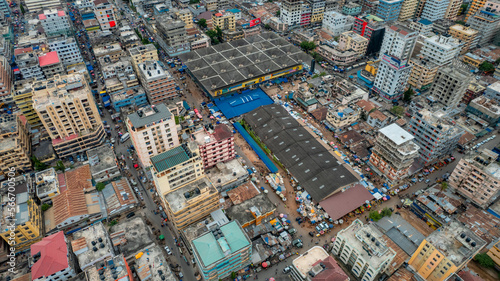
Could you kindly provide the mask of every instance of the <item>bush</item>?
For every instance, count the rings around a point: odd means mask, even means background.
[[[105,188],[105,184],[101,182],[100,182],[96,184],[96,189],[97,191],[101,191]]]
[[[388,208],[384,208],[381,213],[381,216],[386,217],[386,216],[390,217],[392,215],[392,211]]]
[[[379,211],[371,211],[369,214],[369,218],[376,222],[377,221],[381,219],[382,217],[382,215],[377,212]]]
[[[488,268],[492,268],[496,265],[495,264],[492,258],[485,253],[480,253],[475,256],[474,259],[476,261],[483,267]]]
[[[44,212],[52,207],[53,206],[46,203],[45,203],[43,204],[42,204],[41,208],[43,212]]]
[[[108,223],[109,226],[113,226],[117,224],[119,222],[117,220],[113,220]]]
[[[400,106],[393,106],[390,111],[394,114],[398,116],[399,117],[401,117],[403,115],[404,111],[404,107]]]

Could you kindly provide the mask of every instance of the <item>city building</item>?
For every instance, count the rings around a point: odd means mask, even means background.
[[[43,0],[45,1],[39,0],[27,0],[23,3],[25,3],[25,7],[28,11],[33,13],[37,11],[39,11],[43,9],[48,9],[59,8],[63,6],[60,1],[61,0]]]
[[[500,266],[500,240],[499,240],[488,250],[487,254],[494,262],[497,267]]]
[[[490,1],[484,0],[472,0],[468,7],[465,19],[466,23],[467,22],[469,18],[476,14],[476,12],[485,6],[486,2],[492,2],[494,6],[494,3],[495,1],[488,0]]]
[[[33,78],[29,79],[21,80],[14,85],[14,89],[11,94],[14,101],[16,105],[19,109],[22,115],[26,118],[32,129],[40,127],[42,125],[40,120],[33,107],[32,90],[31,83],[35,80]]]
[[[33,84],[33,106],[49,135],[52,141],[52,144],[59,158],[64,158],[68,156],[87,151],[87,150],[100,145],[104,141],[105,135],[103,125],[95,102],[89,86],[83,75],[79,74],[71,74],[62,76],[57,75],[46,81],[38,81]]]
[[[433,22],[433,32],[434,32],[439,35],[444,35],[448,34],[448,31],[451,26],[455,25],[455,22],[451,20],[447,19],[440,19]]]
[[[106,145],[103,145],[98,147],[90,149],[86,151],[90,167],[92,178],[96,183],[101,182],[109,181],[120,176],[120,170],[116,158],[114,151]]]
[[[484,95],[487,97],[498,102],[500,102],[500,82],[496,82],[492,84],[487,86]]]
[[[477,35],[477,42],[480,46],[484,47],[493,41],[498,34],[498,29],[500,22],[500,10],[496,10],[488,8],[484,9],[480,9],[475,15],[470,15],[466,23],[469,24],[470,28],[475,30],[480,31]],[[470,47],[475,48],[475,44]]]
[[[165,257],[163,249],[156,245],[151,245],[137,253],[135,257],[135,266],[137,274],[138,280],[142,281],[157,280],[175,280],[176,278],[172,272]]]
[[[65,11],[61,9],[53,9],[45,10],[37,16],[47,36],[71,35],[72,29],[68,19]]]
[[[126,57],[126,55],[119,42],[114,41],[109,43],[105,42],[102,44],[93,47],[94,54],[98,62],[101,63],[101,68],[107,66],[107,64],[114,63],[118,62],[121,58]]]
[[[335,11],[332,11],[324,13],[323,23],[322,27],[334,36],[338,36],[344,32],[352,30],[354,22],[354,18],[352,16],[344,15]]]
[[[461,0],[450,0],[444,17],[446,19],[454,21],[456,20],[462,5],[463,1]]]
[[[436,280],[438,281],[447,280],[448,277],[462,268],[486,245],[486,242],[479,237],[471,230],[465,227],[459,221],[453,220],[450,223],[435,231],[425,238],[410,259],[408,265],[419,277],[428,280]]]
[[[234,137],[228,126],[223,124],[219,124],[214,127],[213,130],[202,129],[192,134],[192,136],[198,145],[202,159],[204,170],[213,167],[220,162],[227,162],[235,157],[234,142]]]
[[[2,227],[4,226],[0,235],[10,246],[15,242],[15,253],[18,254],[28,249],[30,245],[42,239],[43,235],[43,226],[41,210],[35,199],[30,197],[29,192],[33,186],[29,175],[23,175],[14,178],[14,186],[7,181],[2,182],[1,187],[2,192],[0,197],[2,204],[2,214],[0,218]],[[11,199],[12,195],[15,195],[15,206],[14,211],[8,203]],[[13,186],[15,191],[11,192]],[[9,193],[11,194],[9,198]]]
[[[174,117],[164,104],[160,104],[156,106],[146,106],[131,114],[127,118],[126,123],[129,134],[139,159],[143,167],[149,167],[151,164],[150,157],[157,155],[166,151],[171,148],[179,145],[179,140],[177,134],[177,129]]]
[[[469,85],[473,78],[473,76],[465,66],[459,62],[457,62],[439,68],[430,90],[428,98],[434,102],[438,102],[449,108],[457,107],[460,103]]]
[[[384,20],[373,15],[368,15],[364,17],[355,17],[353,31],[358,34],[370,40],[369,41],[366,54],[371,55],[379,52],[383,42],[385,30]]]
[[[6,176],[10,171],[11,169],[15,169],[15,173],[21,173],[31,171],[31,158],[32,149],[30,139],[30,127],[25,117],[18,114],[5,114],[0,114],[0,164],[0,175]]]
[[[460,54],[462,54],[466,53],[471,49],[475,48],[478,42],[479,38],[478,31],[467,26],[462,25],[458,24],[454,24],[456,25],[451,26],[448,31],[451,36],[461,41],[462,45],[461,51]]]
[[[234,30],[223,30],[222,33],[222,40],[225,42],[229,42],[244,38],[245,36],[243,29],[239,28],[238,28]]]
[[[26,52],[14,53],[15,61],[18,67],[20,72],[23,79],[29,79],[33,78],[39,80],[45,79],[44,73],[43,73],[39,63],[38,58],[37,52],[33,51],[30,47]]]
[[[35,182],[36,194],[40,201],[43,203],[51,200],[60,194],[59,181],[59,177],[65,175],[61,174],[56,174],[55,168],[51,168],[35,173]]]
[[[50,50],[52,51],[56,51],[61,61],[64,66],[68,66],[84,62],[84,61],[77,43],[74,37],[61,36],[57,37],[48,38],[47,42]]]
[[[190,44],[188,40],[184,22],[180,20],[173,20],[166,16],[164,16],[157,19],[157,23],[158,35],[156,38],[159,45],[166,51],[169,56],[176,56],[180,54],[186,53],[190,51]]]
[[[317,52],[329,62],[335,65],[345,67],[351,65],[360,58],[359,54],[351,50],[347,50],[343,51],[333,48],[328,45],[320,45]]]
[[[185,8],[186,9],[182,9],[175,11],[176,18],[182,20],[185,24],[185,28],[188,29],[194,28],[193,27],[193,15],[191,11],[189,9]]]
[[[142,45],[132,48],[129,49],[129,53],[131,58],[131,61],[135,71],[138,73],[138,65],[147,61],[157,61],[159,60],[158,55],[158,51],[154,45],[152,44],[148,44],[146,45]]]
[[[122,108],[139,108],[148,105],[148,100],[145,90],[140,86],[113,93],[110,97],[110,101],[113,108],[118,111],[122,111]]]
[[[46,79],[50,79],[56,75],[64,75],[65,73],[65,68],[62,63],[61,59],[56,51],[50,51],[52,52],[45,53],[45,54],[38,57],[40,67]]]
[[[399,17],[401,8],[403,4],[403,0],[380,0],[375,15],[380,18],[389,23],[397,21]]]
[[[463,54],[462,60],[464,63],[469,65],[475,68],[478,68],[480,64],[484,61],[484,58],[480,56],[469,52],[464,55]]]
[[[414,137],[406,131],[394,123],[379,130],[377,140],[370,157],[370,165],[379,171],[393,183],[405,178],[405,177],[409,176],[409,170],[418,154],[419,147],[413,142]]]
[[[366,52],[368,45],[369,40],[366,38],[352,31],[348,31],[346,32],[345,32],[340,35],[339,44],[338,46],[339,50],[344,51],[351,50],[358,54],[361,58]]]
[[[461,45],[459,41],[455,38],[448,35],[435,35],[425,40],[420,52],[428,61],[435,64],[439,66],[443,66],[452,62],[452,60],[458,56],[461,50]]]
[[[60,231],[55,234],[45,237],[40,241],[32,245],[30,249],[31,258],[31,262],[30,266],[31,270],[31,280],[35,281],[52,280],[57,280],[66,281],[76,276],[75,260],[73,258],[71,251],[68,247],[68,242],[63,232]]]
[[[415,46],[418,35],[418,33],[400,25],[393,25],[386,29],[383,43],[380,52],[380,56],[381,62],[374,83],[373,90],[383,98],[390,101],[400,98],[406,86],[411,70],[411,66],[408,62]]]
[[[104,259],[101,263],[93,266],[89,268],[84,272],[88,280],[110,281],[121,280],[127,281],[128,280],[134,280],[133,273],[123,255],[124,254],[122,254],[115,256]]]
[[[101,192],[102,196],[103,196],[108,216],[108,219],[118,216],[123,213],[128,212],[139,205],[139,201],[134,192],[127,178],[121,178],[120,180],[109,182]],[[123,249],[122,247],[122,253],[124,253]],[[147,239],[140,237],[145,240]]]
[[[405,0],[402,5],[399,16],[399,21],[402,22],[409,20],[414,18],[419,1],[417,0]]]
[[[10,17],[12,12],[9,5],[9,2],[5,1],[7,0],[4,0],[0,1],[0,12],[6,17]]]
[[[450,0],[426,0],[424,6],[424,7],[420,16],[421,18],[426,19],[432,22],[436,20],[445,18],[445,15],[449,5]]]
[[[116,17],[114,13],[114,8],[113,4],[112,4],[106,0],[94,0],[94,11],[95,17],[99,23],[100,27],[102,31],[107,31],[116,27],[117,23],[116,21]]]
[[[383,238],[383,234],[372,224],[365,225],[357,218],[349,227],[344,229],[337,233],[332,251],[343,263],[349,267],[354,275],[362,280],[371,281],[375,280],[378,276],[383,274],[388,268],[393,260],[396,256],[396,252],[386,244]]]
[[[9,104],[13,103],[13,96],[12,92],[13,86],[13,72],[8,61],[4,56],[0,56],[0,101],[4,104]]]
[[[424,36],[429,37],[433,35],[432,31],[433,23],[425,18],[421,18],[421,19],[410,21],[409,28],[419,33]]]
[[[335,108],[329,109],[327,114],[326,119],[329,125],[335,129],[340,129],[344,127],[348,126],[354,123],[359,119],[360,115],[358,110],[351,107],[342,105]]]
[[[209,231],[191,241],[191,245],[195,259],[205,280],[212,281],[222,279],[228,276],[233,272],[237,272],[247,266],[251,263],[252,247],[252,243],[237,221],[233,221],[221,226],[214,225]]]
[[[412,67],[409,79],[407,83],[417,90],[424,91],[430,88],[434,80],[434,78],[440,66],[430,61],[427,57],[420,55],[410,59],[410,64]]]
[[[206,176],[203,176],[180,187],[168,193],[162,197],[163,203],[166,208],[167,215],[176,228],[180,230],[202,219],[214,211],[220,208],[218,191]]]
[[[342,13],[347,15],[356,16],[360,14],[362,10],[362,6],[359,4],[353,2],[349,2],[342,7]]]
[[[151,157],[152,170],[154,183],[158,193],[162,197],[174,190],[202,176],[203,174],[203,165],[197,145],[193,142],[187,142],[189,143],[184,143],[158,155]]]
[[[146,61],[138,65],[139,73],[139,79],[141,83],[147,94],[150,103],[155,105],[163,103],[167,100],[177,96],[176,83],[174,77],[170,73],[164,66],[162,62],[158,61]]]
[[[307,0],[307,2],[311,8],[310,23],[313,24],[321,23],[324,17],[325,5],[326,1],[324,0]]]
[[[467,105],[474,99],[480,96],[485,92],[486,88],[482,85],[477,82],[478,81],[473,80],[468,86],[464,95],[462,99],[461,103]]]
[[[135,73],[133,68],[129,57],[122,57],[118,60],[113,62],[107,57],[101,57],[99,60],[100,65],[102,65],[101,69],[102,73],[102,77],[108,94],[113,95],[114,93],[133,88],[138,87],[139,81]],[[104,100],[105,106],[108,106],[108,100]]]
[[[473,152],[461,159],[449,178],[449,184],[461,194],[470,200],[476,205],[484,209],[488,208],[490,204],[496,200],[500,194],[500,166],[495,160],[498,156],[494,151],[484,149],[478,153]],[[498,111],[500,107],[496,106]]]
[[[220,162],[214,167],[206,170],[206,174],[214,186],[221,192],[236,188],[248,180],[249,173],[243,166],[239,161],[239,160],[235,158],[224,163]]]
[[[314,246],[306,252],[293,260],[291,268],[291,275],[294,281],[300,281],[327,280],[346,281],[350,281],[349,277],[337,263],[333,257],[328,254],[321,246]]]
[[[290,27],[299,26],[301,23],[301,19],[302,1],[298,0],[285,0],[281,3],[280,12],[280,20],[290,28]],[[310,14],[309,16],[309,23],[310,21]]]
[[[99,222],[73,233],[73,239],[71,243],[73,252],[77,258],[80,269],[84,271],[99,263],[115,256],[113,246],[106,230],[103,224]]]
[[[212,24],[214,28],[218,27],[222,30],[235,30],[235,16],[233,13],[225,11],[220,11],[217,13],[212,14]]]

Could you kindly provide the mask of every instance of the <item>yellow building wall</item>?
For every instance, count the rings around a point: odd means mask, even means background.
[[[1,234],[0,235],[11,247],[15,247],[16,252],[24,250],[42,239],[42,235],[41,211],[39,206],[35,204],[33,200],[28,200],[28,207],[30,220],[25,223],[21,225],[17,225],[14,231],[15,235],[13,240],[8,240],[11,236],[11,228]]]
[[[454,273],[459,269],[452,262],[448,260],[444,254],[443,254],[431,244],[424,239],[410,259],[408,264],[414,268],[418,273],[421,277],[429,281],[442,281],[449,277],[449,276]]]

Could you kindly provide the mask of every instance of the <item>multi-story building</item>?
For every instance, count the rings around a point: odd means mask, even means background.
[[[60,176],[64,178],[64,174],[56,174],[55,168],[51,168],[35,173],[35,179],[34,177],[35,183],[36,195],[39,200],[43,203],[51,200],[60,194],[59,178]]]
[[[109,146],[103,145],[86,151],[90,167],[90,170],[92,178],[95,182],[103,182],[112,180],[120,176],[120,170],[116,158],[114,151],[109,149]]]
[[[321,23],[324,17],[325,7],[325,0],[307,0],[308,3],[311,8],[311,13],[310,20],[311,24],[314,24]]]
[[[188,40],[184,22],[180,20],[173,20],[166,16],[157,19],[157,27],[158,31],[156,39],[159,45],[166,51],[169,56],[176,56],[180,54],[185,53],[190,51],[190,44]]]
[[[437,35],[432,37],[425,39],[424,43],[420,52],[424,57],[426,59],[430,62],[435,64],[441,66],[451,63],[453,59],[459,55],[461,49],[461,45],[459,41],[455,38],[448,35]]]
[[[10,8],[9,3],[5,0],[1,0],[0,3],[0,12],[3,13],[4,16],[9,17],[10,17],[12,12]]]
[[[463,130],[454,124],[456,123],[441,109],[428,108],[419,102],[412,101],[410,110],[412,116],[407,130],[415,137],[415,141],[420,148],[419,152],[420,156],[420,161],[426,165],[439,158],[452,153],[457,145],[459,140],[463,133]]]
[[[51,9],[49,10],[45,10],[38,15],[40,22],[47,36],[51,36],[68,35],[71,33],[71,26],[68,19],[65,11],[61,9]]]
[[[347,15],[356,16],[360,14],[362,10],[362,6],[360,4],[352,2],[349,2],[342,7],[342,13]]]
[[[476,14],[476,12],[485,6],[486,2],[495,2],[497,1],[477,0],[472,0],[467,10],[467,15],[466,13],[465,21],[467,22],[470,17]]]
[[[47,131],[52,141],[53,148],[60,158],[63,158],[77,153],[81,153],[100,145],[104,141],[105,135],[102,122],[92,94],[89,86],[83,75],[79,74],[71,74],[62,76],[58,75],[47,81],[34,82],[33,87],[33,106]]]
[[[236,25],[235,22],[235,16],[233,13],[225,11],[220,11],[217,13],[212,14],[212,23],[214,28],[218,27],[222,30],[235,30]]]
[[[104,261],[110,259],[115,256],[113,244],[104,225],[100,222],[84,228],[73,233],[73,239],[71,242],[72,249],[78,261],[78,264],[82,271],[89,269],[94,266],[99,266],[100,264],[104,264]],[[109,267],[111,264],[107,263]]]
[[[290,27],[299,26],[301,22],[301,17],[302,1],[298,0],[285,0],[281,3],[280,12],[280,20],[290,28]],[[309,23],[310,21],[310,15],[309,17]]]
[[[300,281],[325,280],[347,281],[351,280],[348,276],[338,264],[332,256],[330,256],[326,250],[319,246],[314,246],[306,252],[293,260],[291,268],[291,275],[294,281]]]
[[[307,26],[311,24],[312,8],[309,4],[310,3],[306,2],[301,4],[300,15],[300,26]],[[323,13],[323,17],[324,19],[324,15]]]
[[[484,47],[491,43],[497,34],[500,22],[500,10],[492,10],[489,8],[484,9],[480,9],[476,14],[472,15],[468,18],[467,24],[473,29],[479,31],[478,36],[477,42],[480,46]],[[470,47],[475,47],[474,45]]]
[[[433,82],[439,66],[423,56],[417,56],[409,60],[412,67],[409,79],[408,80],[408,84],[417,89],[421,91],[424,91],[430,88]]]
[[[358,34],[370,40],[369,41],[366,54],[371,55],[379,52],[382,45],[383,40],[385,32],[385,28],[383,20],[373,15],[369,15],[360,18],[356,16],[354,23],[353,31]]]
[[[475,80],[473,80],[468,86],[464,95],[462,99],[461,103],[467,105],[474,99],[480,96],[485,92],[486,88]]]
[[[432,22],[436,20],[445,18],[445,15],[449,5],[450,0],[426,0],[425,3],[424,7],[422,11],[421,18],[427,19],[428,20]]]
[[[500,107],[497,101],[488,98],[484,96],[480,96],[471,101],[466,108],[466,112],[468,112],[488,122],[491,126],[496,127],[500,120]]]
[[[181,20],[185,23],[185,27],[186,29],[190,29],[193,28],[193,15],[191,11],[189,9],[185,8],[186,9],[182,9],[175,11],[175,16],[176,14],[177,19]]]
[[[1,102],[5,104],[9,104],[13,102],[13,96],[11,95],[13,87],[13,72],[8,60],[7,61],[6,57],[0,55],[0,102]]]
[[[205,280],[212,281],[222,279],[231,275],[231,272],[236,272],[247,266],[251,263],[252,247],[251,241],[241,227],[238,221],[233,221],[221,226],[213,225],[207,232],[196,238],[190,241],[194,257]]]
[[[65,281],[70,279],[76,275],[76,262],[68,247],[68,242],[63,231],[60,231],[55,234],[45,237],[40,241],[32,245],[30,249],[31,257],[30,261],[31,275],[31,280],[35,281],[56,280]]]
[[[101,65],[101,67],[105,67],[107,64],[114,63],[120,60],[121,57],[127,56],[121,47],[120,43],[116,42],[108,43],[106,43],[96,46],[93,47],[94,54],[96,58]]]
[[[43,9],[48,9],[59,8],[63,6],[60,1],[61,0],[26,0],[25,2],[24,0],[25,6],[25,8],[30,12],[34,12],[39,11]]]
[[[418,248],[409,260],[408,265],[419,277],[425,280],[433,280],[440,281],[447,280],[451,275],[465,266],[487,243],[472,231],[456,220],[452,220],[450,223],[433,232],[422,241]]]
[[[16,173],[27,172],[31,170],[31,162],[30,158],[32,153],[29,133],[30,131],[30,127],[25,117],[18,114],[1,114],[0,117],[1,122],[0,125],[0,175],[7,175],[14,168]]]
[[[399,16],[399,21],[402,22],[407,21],[405,20],[413,19],[415,15],[419,0],[405,0],[402,5]]]
[[[32,129],[37,128],[42,125],[40,120],[33,107],[32,90],[31,84],[35,79],[28,79],[26,80],[22,80],[15,84],[14,89],[12,92],[12,97],[15,103],[24,117],[26,118]]]
[[[147,94],[151,104],[158,104],[162,103],[167,100],[177,96],[176,85],[175,81],[173,77],[163,65],[160,61],[147,61],[138,65],[139,73],[139,79]]]
[[[15,245],[15,253],[18,254],[29,248],[30,245],[42,239],[43,235],[43,225],[41,213],[41,209],[36,200],[29,195],[32,185],[29,175],[23,175],[14,178],[14,186],[8,181],[2,182],[1,187],[2,193],[0,196],[1,202],[5,202],[1,205],[2,213],[0,219],[3,226],[0,236],[4,239],[7,244],[11,245]],[[11,201],[9,194],[14,187],[16,203],[14,207],[5,203]]]
[[[220,208],[219,199],[219,194],[217,190],[206,176],[204,176],[196,180],[190,182],[168,193],[162,197],[163,202],[166,207],[166,211],[169,218],[176,228],[180,230],[206,217],[206,216]]]
[[[33,78],[39,80],[45,79],[45,77],[40,66],[38,59],[37,53],[32,50],[18,54],[15,54],[15,60],[23,79],[29,79]]]
[[[393,25],[386,29],[383,43],[380,52],[381,62],[375,80],[373,90],[383,98],[389,101],[400,98],[406,86],[411,70],[411,65],[409,65],[408,61],[413,51],[418,35],[418,33],[400,25]]]
[[[40,67],[46,79],[49,79],[57,75],[64,75],[65,73],[65,68],[62,63],[61,59],[56,51],[52,51],[38,57]]]
[[[338,12],[334,11],[324,13],[323,24],[323,28],[329,32],[334,36],[338,36],[344,32],[352,30],[354,22],[354,18],[352,16],[344,15]]]
[[[458,24],[454,24],[456,25],[451,26],[448,31],[451,36],[461,41],[462,42],[462,46],[460,54],[462,54],[467,53],[470,49],[475,48],[477,44],[479,39],[478,35],[478,31],[467,26],[462,25]]]
[[[463,2],[462,0],[450,0],[445,14],[444,18],[447,19],[455,21],[456,20],[460,9]]]
[[[338,232],[334,243],[332,251],[343,263],[349,267],[354,275],[362,280],[368,281],[372,281],[385,272],[396,256],[396,251],[389,247],[383,239],[383,234],[372,224],[365,225],[357,218],[349,227]]]
[[[106,0],[94,0],[94,11],[95,17],[99,23],[100,27],[102,31],[106,31],[117,27],[116,17],[114,13],[114,7],[111,3]]]
[[[351,50],[358,54],[361,58],[366,52],[366,48],[367,50],[369,40],[362,36],[352,31],[348,31],[343,33],[342,33],[339,40],[339,44],[338,46],[339,50],[344,51]]]
[[[332,109],[329,109],[326,118],[326,120],[332,128],[339,129],[348,126],[354,123],[359,119],[360,115],[358,109],[354,109],[350,107],[342,105]]]
[[[394,22],[398,20],[401,8],[403,4],[403,0],[380,0],[377,8],[376,15],[377,16],[387,22]]]
[[[151,164],[150,157],[157,155],[179,145],[179,140],[177,134],[177,130],[174,117],[164,104],[160,104],[156,106],[146,106],[131,114],[127,118],[126,123],[129,134],[139,159],[143,167],[149,167]]]
[[[487,254],[494,262],[496,266],[500,266],[500,240],[499,240],[488,250]]]
[[[83,58],[80,51],[78,44],[74,37],[61,36],[57,37],[49,38],[47,41],[50,51],[56,51],[61,61],[64,66],[68,66],[80,63],[83,63]]]
[[[455,25],[455,22],[451,20],[447,19],[441,19],[434,22],[433,23],[433,31],[436,33],[440,35],[444,35],[448,34],[448,31],[451,26]]]
[[[215,126],[213,130],[207,130],[203,129],[196,132],[192,135],[198,146],[202,158],[204,169],[210,168],[216,165],[217,163],[229,161],[235,157],[234,142],[234,137],[230,129],[225,124],[220,124]]]
[[[360,58],[359,54],[351,50],[342,51],[338,49],[330,47],[329,45],[320,45],[316,51],[329,62],[335,65],[345,67],[351,65]]]
[[[141,45],[134,48],[129,49],[129,52],[134,69],[138,74],[138,65],[145,62],[146,61],[157,61],[159,60],[158,55],[158,51],[154,45],[153,44],[150,44],[146,45]]]
[[[496,82],[486,87],[486,89],[484,95],[489,98],[498,102],[500,102],[500,82]]]
[[[414,137],[406,131],[394,123],[379,130],[376,144],[372,151],[370,158],[370,165],[374,167],[388,178],[392,182],[397,182],[409,175],[409,170],[418,154],[419,147],[413,142]]]
[[[101,69],[102,73],[107,92],[111,94],[124,90],[130,89],[139,85],[139,81],[134,71],[129,57],[121,57],[117,62],[112,62],[106,57],[101,57],[98,62],[102,65]]]
[[[430,21],[424,18],[416,20],[414,20],[410,21],[409,28],[416,31],[422,35],[426,37],[430,37],[432,35],[432,31],[433,23]]]
[[[449,108],[455,107],[459,105],[469,85],[473,78],[469,71],[460,63],[453,63],[439,68],[433,84],[432,85],[429,96],[433,101],[438,102]]]

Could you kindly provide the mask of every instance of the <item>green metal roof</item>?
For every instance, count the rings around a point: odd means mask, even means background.
[[[304,101],[303,99],[299,97],[295,97],[296,100],[302,104],[302,105],[307,107],[308,106],[313,105],[317,103],[319,102],[314,98],[312,99],[307,100],[309,101]]]
[[[175,166],[190,159],[186,152],[182,146],[177,146],[177,147],[155,156],[151,157],[151,161],[157,172],[161,172]]]
[[[234,253],[249,245],[251,241],[249,241],[236,221],[233,221],[220,227],[220,229],[224,236],[216,240],[211,231],[192,241],[194,247],[202,260],[205,267],[207,267],[216,262],[224,258],[225,256],[224,252]]]

